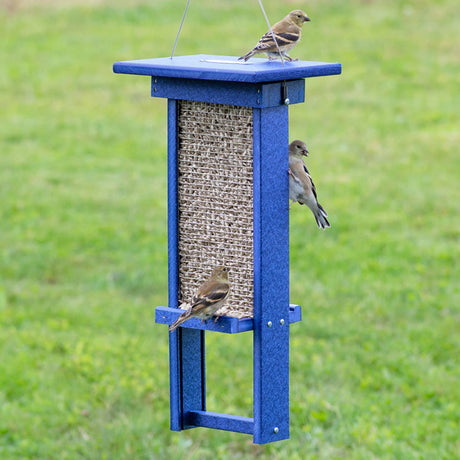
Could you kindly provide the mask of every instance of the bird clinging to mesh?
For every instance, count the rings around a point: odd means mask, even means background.
[[[311,210],[319,228],[324,229],[331,226],[327,218],[328,215],[322,206],[318,203],[316,189],[308,170],[302,159],[302,156],[308,156],[308,151],[305,143],[299,140],[294,140],[289,146],[289,197],[292,201],[301,204],[306,204]]]

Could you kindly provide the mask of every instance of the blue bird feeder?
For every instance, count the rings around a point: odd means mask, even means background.
[[[226,265],[230,270],[231,294],[217,321],[192,318],[170,334],[170,411],[171,429],[178,431],[198,426],[251,434],[255,443],[261,444],[289,438],[289,325],[301,319],[300,306],[289,303],[288,145],[289,141],[288,109],[290,104],[305,102],[305,78],[341,74],[341,64],[304,61],[285,63],[256,58],[244,64],[229,56],[191,55],[185,56],[116,62],[113,67],[115,73],[151,76],[151,97],[168,98],[168,307],[156,307],[156,322],[171,325],[183,311],[179,306],[190,299],[198,286],[208,277],[215,265]],[[253,330],[253,418],[206,411],[205,330],[234,334]]]

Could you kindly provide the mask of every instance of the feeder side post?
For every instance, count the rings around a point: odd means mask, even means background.
[[[177,228],[178,213],[177,204],[177,133],[176,129],[177,119],[177,101],[174,99],[168,99],[168,150],[167,163],[168,169],[167,173],[168,179],[168,306],[177,308],[178,279],[178,258],[177,243],[178,239]],[[169,358],[170,380],[170,426],[171,430],[178,431],[182,430],[181,392],[180,347],[177,330],[169,335]]]
[[[178,139],[177,124],[178,120],[177,111],[177,99],[168,99],[168,131],[167,180],[168,218],[168,305],[173,308],[177,308],[178,299],[179,281],[178,266],[179,268],[178,243],[178,166],[177,161]]]
[[[203,331],[180,328],[169,334],[170,386],[170,422],[171,430],[178,431],[189,428],[184,422],[187,411],[194,410],[206,410],[205,383],[205,336]],[[178,139],[177,126],[177,100],[168,98],[168,302],[170,307],[177,308],[178,304],[179,279],[178,268],[179,264],[178,247],[178,227],[177,162]]]
[[[288,193],[288,145],[289,141],[288,108],[285,104],[275,107],[260,109],[253,109],[254,131],[253,149],[254,165],[254,364],[254,443],[261,444],[289,438],[289,234]]]

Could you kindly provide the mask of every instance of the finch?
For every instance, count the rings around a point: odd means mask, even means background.
[[[301,205],[306,204],[311,210],[316,220],[318,227],[324,229],[331,226],[327,219],[328,214],[318,202],[317,197],[316,189],[311,177],[302,159],[302,156],[308,156],[308,151],[305,143],[299,140],[294,140],[289,146],[289,197],[293,203],[298,201]]]
[[[192,299],[192,306],[178,317],[178,319],[169,327],[169,331],[173,331],[184,322],[193,317],[198,317],[202,319],[202,322],[214,316],[217,311],[222,307],[229,294],[230,286],[228,275],[229,269],[224,266],[216,266],[213,270],[210,278],[199,287]]]
[[[279,50],[282,56],[289,61],[294,61],[287,53],[301,40],[301,30],[304,22],[311,21],[307,14],[301,10],[293,10],[286,17],[272,26],[272,30],[278,44],[279,48],[277,47],[270,30],[264,34],[255,47],[245,55],[237,59],[246,61],[255,54],[260,53],[266,53],[270,60],[280,57]]]

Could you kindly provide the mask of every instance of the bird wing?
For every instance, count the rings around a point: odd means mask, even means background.
[[[227,283],[216,282],[213,280],[209,280],[209,282],[206,282],[201,286],[192,300],[192,306],[193,310],[197,312],[217,304],[221,302],[226,299],[229,293],[229,284]]]
[[[279,32],[277,33],[273,32],[275,33],[275,37],[279,45],[280,46],[284,46],[297,42],[299,39],[300,35],[299,33],[285,32]]]
[[[292,45],[298,41],[300,37],[300,29],[296,25],[295,28],[291,28],[283,26],[279,26],[280,23],[276,23],[272,28],[274,34],[279,47],[283,47],[287,46]],[[270,49],[276,46],[274,42],[273,37],[271,31],[267,31],[262,37],[259,41],[255,48],[257,50],[263,50]]]
[[[316,193],[314,185],[312,180],[305,165],[301,159],[295,159],[290,161],[289,166],[292,172],[297,179],[302,185],[304,193],[308,193],[313,192],[316,199]]]
[[[261,51],[271,49],[276,46],[273,39],[271,32],[267,32],[266,35],[265,33],[254,48],[254,50]],[[276,38],[276,33],[275,36]]]
[[[317,200],[317,195],[316,188],[313,181],[305,164],[303,166],[304,171],[308,177],[309,178],[304,180],[309,180],[311,190],[316,200]]]

